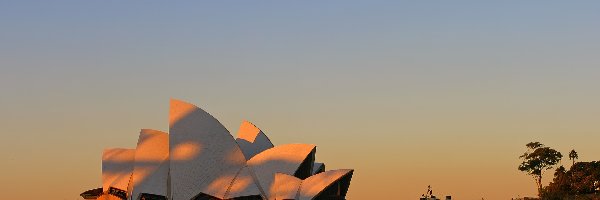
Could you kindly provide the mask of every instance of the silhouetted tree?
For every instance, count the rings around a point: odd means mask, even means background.
[[[600,179],[600,162],[578,162],[573,166],[571,168],[568,172],[570,176],[570,180],[569,181],[572,187],[573,191],[577,194],[586,194],[595,193],[597,188],[598,188],[597,183]]]
[[[573,165],[570,170],[566,171],[561,167],[557,168],[554,179],[550,184],[543,189],[543,199],[547,199],[551,200],[556,199],[564,199],[568,196],[577,196],[598,193],[599,191],[599,187],[597,183],[600,182],[600,161],[594,161],[592,162],[578,162]]]
[[[571,190],[569,182],[569,177],[566,170],[563,166],[559,166],[556,170],[554,174],[554,178],[553,180],[548,186],[544,187],[542,194],[540,197],[545,200],[561,200],[568,195],[569,195]]]
[[[557,168],[556,169],[554,175],[555,178],[559,177],[565,174],[566,172],[566,168],[565,170],[564,166],[560,165],[562,166],[560,166]]]
[[[550,169],[560,161],[562,157],[561,153],[538,142],[531,142],[525,145],[529,149],[522,155],[519,157],[524,161],[519,165],[518,169],[534,177],[537,187],[538,191],[538,195],[541,196],[542,192],[542,181],[543,171]]]
[[[573,161],[573,165],[575,164],[575,160],[578,159],[578,154],[574,149],[570,151],[569,154],[569,159]]]

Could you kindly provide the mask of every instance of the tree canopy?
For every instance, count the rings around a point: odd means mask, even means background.
[[[550,169],[559,162],[562,158],[562,154],[559,152],[549,147],[546,147],[542,144],[538,142],[531,142],[526,144],[527,150],[524,154],[519,157],[524,161],[519,165],[518,169],[534,177],[535,180],[538,187],[538,194],[542,195],[541,194],[542,190],[542,176],[544,171]]]
[[[579,195],[592,194],[600,192],[600,161],[594,161],[592,162],[579,162],[574,165],[567,171],[562,166],[557,169],[553,180],[543,191],[543,195],[544,199],[560,199],[563,197],[570,195]]]
[[[575,164],[575,160],[578,159],[578,154],[574,149],[570,151],[569,154],[569,159],[573,161],[573,165]]]

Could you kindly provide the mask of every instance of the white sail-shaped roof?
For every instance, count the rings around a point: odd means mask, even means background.
[[[253,171],[247,166],[240,171],[232,183],[229,187],[227,192],[226,199],[231,199],[243,197],[256,196],[261,196],[262,193],[257,184],[255,175]]]
[[[302,182],[302,180],[296,177],[286,174],[280,173],[276,173],[275,175],[275,179],[273,184],[275,189],[274,194],[275,192],[275,199],[279,200],[290,199],[297,199],[299,191],[300,186]]]
[[[142,129],[139,136],[137,147],[135,153],[134,169],[130,185],[132,189],[131,199],[138,199],[140,194],[143,193],[165,196],[167,196],[167,182],[169,170],[169,136],[167,133],[155,130],[147,129]]]
[[[253,124],[247,121],[243,121],[239,129],[236,141],[240,147],[244,154],[247,160],[248,160],[257,154],[274,146],[268,137],[258,128]]]
[[[349,169],[341,169],[335,170],[327,171],[314,175],[304,180],[303,181],[300,187],[299,194],[299,200],[311,200],[321,194],[325,189],[334,184],[340,184],[338,189],[342,194],[339,195],[345,196],[349,185],[349,180],[352,176],[353,170]],[[340,183],[343,178],[348,178],[348,183]],[[342,184],[347,184],[343,186]]]
[[[216,119],[208,113],[201,109],[191,104],[178,100],[172,99],[170,103],[169,129],[170,157],[171,157],[170,168],[171,198],[175,200],[187,200],[191,199],[199,194],[204,194],[219,198],[224,198],[228,187],[232,182],[235,176],[240,169],[245,166],[246,160],[242,152],[233,138],[225,127]]]
[[[131,175],[133,170],[133,166],[135,151],[134,149],[113,148],[104,150],[102,158],[102,187],[104,192],[108,191],[110,187],[116,188],[125,191],[127,191]]]
[[[268,199],[275,199],[274,192],[275,188],[273,186],[274,178],[276,172],[290,174],[304,178],[310,176],[312,171],[312,167],[314,162],[314,154],[317,146],[308,144],[287,144],[274,147],[256,155],[249,160],[248,164],[254,171],[260,186]]]

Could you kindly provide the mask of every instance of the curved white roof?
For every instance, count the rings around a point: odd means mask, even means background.
[[[287,199],[297,199],[297,198],[302,180],[296,177],[286,174],[280,173],[276,173],[275,175],[275,179],[273,184],[274,186],[275,199],[279,200],[282,199],[282,200]]]
[[[138,196],[142,193],[154,194],[156,195],[167,196],[167,182],[169,170],[169,136],[167,133],[155,130],[147,129],[142,129],[139,136],[137,147],[135,151],[135,156],[134,167],[130,187],[132,188],[131,199],[138,199]]]
[[[341,169],[337,170],[326,171],[315,175],[308,178],[303,181],[300,187],[299,194],[299,200],[311,200],[317,196],[329,186],[337,182],[344,177],[352,176],[353,170],[349,169]],[[340,189],[346,191],[347,188],[343,189]]]
[[[275,173],[295,174],[300,169],[303,163],[308,165],[308,173],[312,172],[312,167],[314,160],[314,154],[317,146],[308,144],[287,144],[274,147],[256,155],[248,161],[248,165],[254,170],[259,184],[268,199],[273,199],[275,198],[272,193],[275,189],[273,185]],[[308,159],[312,159],[307,163],[304,161]]]
[[[274,147],[274,146],[268,137],[258,128],[253,124],[247,121],[243,121],[239,128],[238,135],[236,141],[240,147],[248,161],[251,158],[255,155],[267,149]]]
[[[250,169],[251,168],[247,166],[243,168],[239,172],[234,180],[229,187],[227,192],[226,199],[232,199],[241,197],[254,196],[256,195],[261,196],[261,192],[256,183],[255,173]]]
[[[227,189],[235,177],[236,173],[245,166],[246,160],[242,152],[233,138],[225,127],[215,118],[203,110],[191,104],[179,100],[171,99],[170,103],[169,130],[170,156],[171,198],[177,200],[188,200],[201,193],[220,198],[224,198]]]
[[[127,191],[129,181],[133,170],[133,166],[135,151],[134,149],[113,148],[104,150],[102,158],[102,187],[104,192],[108,191],[109,188],[112,187],[125,191]]]

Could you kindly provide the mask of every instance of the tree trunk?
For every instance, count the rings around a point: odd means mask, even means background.
[[[542,177],[541,175],[537,177],[536,182],[536,183],[538,187],[538,195],[541,199],[542,191]]]

